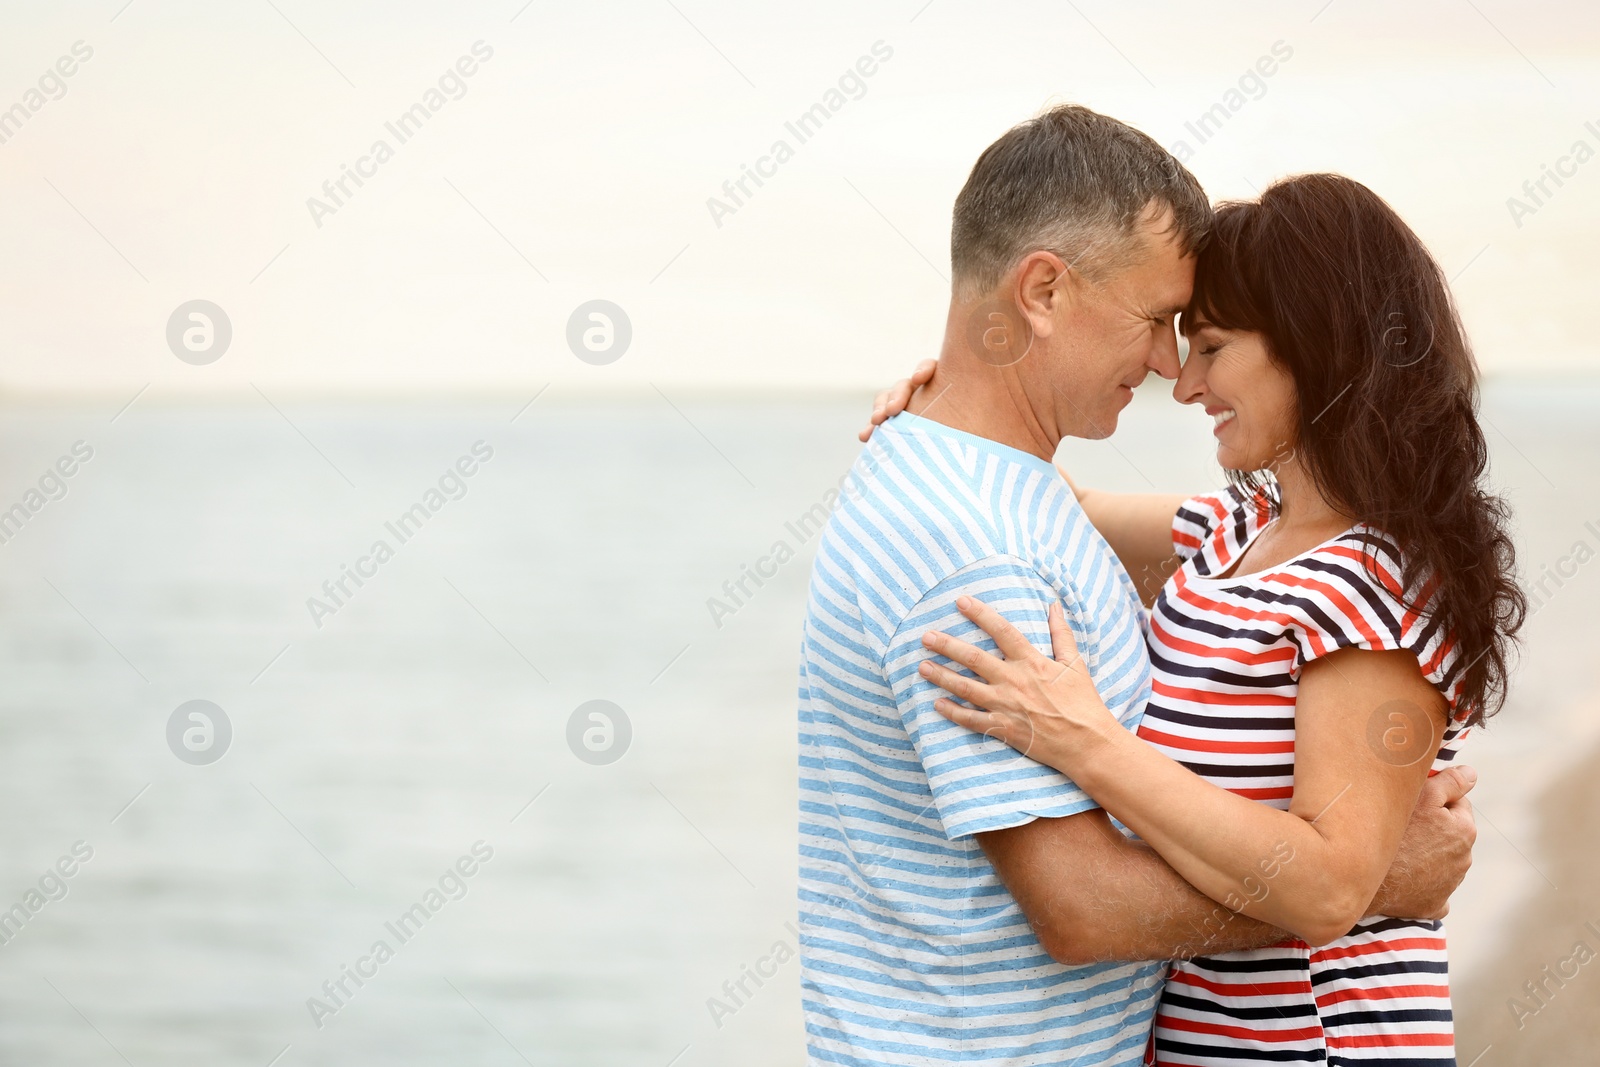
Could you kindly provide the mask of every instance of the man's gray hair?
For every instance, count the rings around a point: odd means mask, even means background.
[[[1019,259],[1036,250],[1050,250],[1094,282],[1136,263],[1144,246],[1133,238],[1140,221],[1151,208],[1170,212],[1169,227],[1184,252],[1198,254],[1208,235],[1213,211],[1197,179],[1152,138],[1119,121],[1077,105],[1061,105],[1008,131],[982,153],[955,203],[951,243],[952,266],[957,297],[970,298],[990,291]]]

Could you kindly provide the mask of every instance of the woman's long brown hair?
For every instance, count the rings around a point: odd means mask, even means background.
[[[1209,242],[1199,256],[1194,293],[1184,324],[1188,330],[1197,316],[1222,328],[1262,333],[1272,358],[1289,372],[1297,388],[1298,418],[1293,449],[1328,503],[1387,534],[1401,550],[1406,603],[1454,638],[1459,654],[1446,686],[1459,681],[1454,712],[1475,725],[1504,704],[1512,645],[1528,609],[1516,580],[1508,508],[1483,483],[1489,452],[1477,418],[1478,378],[1476,364],[1441,270],[1421,241],[1384,201],[1357,181],[1333,174],[1305,174],[1277,181],[1257,200],[1220,205]],[[1264,472],[1228,472],[1231,480],[1249,494],[1270,487]]]

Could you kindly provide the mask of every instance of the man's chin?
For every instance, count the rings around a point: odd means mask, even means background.
[[[1098,440],[1110,438],[1116,431],[1120,414],[1120,407],[1101,413],[1097,413],[1092,424],[1086,425],[1078,436],[1090,440]]]
[[[1088,440],[1098,440],[1109,438],[1116,431],[1120,414],[1132,399],[1132,389],[1119,385],[1109,394],[1101,393],[1098,405],[1091,408],[1080,400],[1064,413],[1076,426],[1066,435]]]

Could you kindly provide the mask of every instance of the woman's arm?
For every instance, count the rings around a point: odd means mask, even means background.
[[[1081,488],[1058,463],[1057,467],[1091,522],[1102,535],[1134,581],[1142,601],[1149,606],[1179,563],[1171,544],[1171,528],[1175,514],[1186,497],[1181,495],[1149,494],[1124,494]],[[875,427],[904,410],[915,390],[931,380],[937,361],[924,359],[909,376],[876,395],[868,425],[857,434],[862,442],[869,440]]]
[[[926,646],[976,671],[982,683],[925,660],[923,675],[956,695],[991,710],[978,712],[943,699],[935,706],[952,721],[1004,741],[1042,763],[1057,767],[1150,845],[1189,883],[1224,906],[1295,933],[1315,946],[1346,933],[1365,913],[1389,867],[1432,762],[1445,718],[1444,698],[1421,675],[1411,653],[1344,650],[1318,659],[1303,670],[1296,702],[1295,787],[1289,811],[1280,811],[1208,783],[1122,727],[1098,699],[1059,607],[1050,611],[1057,661],[1045,657],[995,611],[966,597],[961,610],[996,639],[1006,661],[942,634],[927,634]]]
[[[1183,495],[1114,493],[1079,487],[1058,462],[1057,469],[1068,484],[1091,523],[1107,542],[1134,582],[1143,603],[1152,604],[1163,585],[1180,564],[1172,545],[1172,525],[1178,509],[1187,498]]]

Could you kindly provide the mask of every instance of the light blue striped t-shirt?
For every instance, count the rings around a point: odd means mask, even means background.
[[[1139,962],[1067,967],[1049,957],[973,835],[1097,807],[1071,780],[990,739],[949,723],[932,708],[937,691],[917,673],[923,632],[938,628],[993,650],[993,642],[958,614],[955,599],[972,594],[999,608],[1039,649],[1050,649],[1046,606],[1061,601],[1101,695],[1123,724],[1134,729],[1151,690],[1138,598],[1131,582],[1051,464],[1018,450],[904,413],[882,425],[858,458],[819,544],[811,579],[799,682],[800,911],[803,1008],[811,1063],[870,1065],[980,1064],[995,1067],[1140,1063],[1165,965]]]

